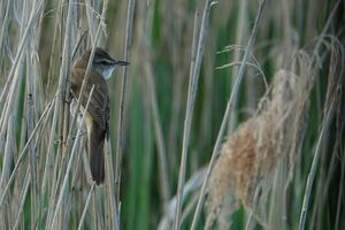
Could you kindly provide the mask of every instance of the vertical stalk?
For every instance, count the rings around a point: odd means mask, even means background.
[[[226,109],[220,129],[217,138],[212,154],[211,158],[204,181],[202,187],[199,198],[196,210],[194,214],[193,220],[192,224],[191,229],[196,229],[197,223],[201,210],[205,197],[206,188],[215,162],[216,156],[218,155],[220,146],[223,136],[228,119],[229,115],[233,112],[234,104],[234,98],[236,98],[239,92],[239,87],[244,75],[246,63],[250,53],[254,45],[257,29],[262,13],[265,0],[261,0],[252,31],[251,35],[248,42],[240,67],[238,71],[236,80],[233,86],[227,105]]]
[[[196,95],[197,93],[198,82],[202,59],[205,49],[206,43],[206,39],[208,31],[208,23],[210,11],[212,7],[216,2],[212,0],[206,0],[205,3],[202,18],[199,33],[197,37],[196,32],[197,25],[195,19],[194,28],[193,43],[190,74],[186,113],[184,124],[182,152],[180,163],[179,177],[178,181],[177,194],[177,203],[175,215],[174,229],[176,230],[180,229],[180,223],[182,204],[182,193],[185,181],[187,158],[192,120]]]
[[[126,66],[123,69],[121,81],[120,104],[118,118],[117,126],[117,130],[116,155],[115,180],[116,190],[115,188],[116,196],[116,204],[118,205],[117,210],[120,206],[120,196],[121,180],[121,176],[122,172],[121,172],[123,149],[123,145],[125,138],[124,126],[126,114],[127,93],[128,77],[128,70]],[[124,51],[124,60],[129,60],[130,56],[130,50],[132,42],[132,31],[134,14],[135,4],[136,4],[135,0],[129,0],[127,7],[127,16],[125,37],[124,46],[123,53]]]

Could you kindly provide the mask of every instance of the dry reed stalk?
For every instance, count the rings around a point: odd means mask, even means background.
[[[7,130],[8,136],[5,144],[5,148],[2,168],[1,172],[0,187],[0,194],[4,193],[3,192],[3,189],[6,184],[8,181],[9,177],[11,174],[11,167],[12,162],[15,158],[16,153],[15,155],[16,150],[15,148],[16,144],[14,131],[15,125],[15,121],[13,115],[9,118],[8,128]],[[11,221],[15,210],[10,210],[12,202],[8,198],[5,202],[4,200],[5,205],[0,210],[0,219],[3,224],[4,222],[4,228],[11,228],[8,226],[11,226]]]
[[[58,34],[60,33],[61,37],[62,36],[60,23],[61,23],[63,7],[63,3],[62,1],[58,1],[57,12],[55,18],[54,27],[53,38],[51,44],[50,53],[50,57],[48,65],[47,79],[46,88],[46,93],[48,96],[52,90],[53,92],[53,80],[55,80],[54,75],[57,71],[57,67],[61,65],[61,61],[58,55],[59,50],[59,46],[61,42],[62,38],[59,38]]]
[[[332,120],[334,113],[334,103],[332,103],[329,108],[325,116],[321,130],[319,136],[315,150],[314,156],[310,170],[308,176],[306,184],[306,187],[301,211],[299,223],[299,230],[304,230],[305,228],[307,213],[309,205],[313,182],[316,174],[321,151],[320,149],[323,142],[325,133],[327,132],[330,127],[330,124]]]
[[[174,229],[176,230],[180,228],[180,224],[179,221],[181,213],[182,205],[182,193],[185,181],[185,172],[187,156],[189,134],[191,127],[191,121],[192,113],[191,111],[192,110],[196,92],[192,93],[192,90],[197,90],[195,81],[198,81],[199,76],[194,74],[194,67],[197,55],[198,42],[200,39],[201,35],[198,36],[199,27],[198,25],[199,15],[199,11],[196,11],[194,17],[193,30],[193,34],[191,55],[190,74],[189,72],[190,78],[188,86],[188,91],[186,113],[184,123],[184,125],[182,151],[180,162],[180,166],[177,191],[176,195],[177,199],[175,215]],[[192,88],[193,82],[194,84],[194,88]],[[206,1],[205,4],[206,7]]]
[[[68,107],[66,97],[67,99],[69,95],[68,88],[68,75],[69,71],[72,48],[71,49],[72,39],[71,33],[72,23],[74,20],[72,11],[74,7],[74,1],[69,1],[67,8],[65,26],[66,24],[64,37],[62,39],[62,56],[61,65],[59,71],[59,77],[57,89],[57,96],[58,100],[55,106],[53,122],[54,125],[56,125],[52,130],[51,137],[55,136],[57,132],[59,143],[57,151],[58,155],[55,159],[61,159],[60,162],[55,161],[54,164],[55,165],[52,179],[50,180],[51,184],[51,190],[49,203],[48,208],[49,206],[46,222],[49,225],[53,225],[53,222],[51,222],[51,218],[55,218],[55,210],[53,210],[55,197],[57,193],[59,187],[61,175],[65,168],[65,153],[62,157],[62,153],[67,151],[68,143],[68,136],[64,135],[64,129],[69,122],[67,122],[65,114]],[[63,218],[60,212],[58,224],[59,222],[59,226],[63,220]],[[60,170],[56,179],[55,175],[59,168]],[[43,182],[43,187],[45,187],[45,181],[46,177]],[[51,143],[53,143],[54,139],[50,139]],[[50,156],[49,151],[47,156]],[[47,167],[44,172],[47,172]],[[48,160],[46,165],[48,167]],[[54,121],[58,123],[54,124]],[[58,130],[56,132],[55,128]]]
[[[55,103],[53,116],[51,124],[51,131],[49,135],[47,148],[46,153],[46,159],[42,179],[41,194],[55,194],[50,191],[55,191],[55,179],[54,161],[56,158],[53,151],[55,142],[55,137],[59,134],[55,131],[59,123],[59,114],[61,103]],[[57,14],[55,20],[53,37],[51,49],[51,57],[49,61],[48,72],[47,88],[48,92],[53,89],[53,83],[54,75],[57,71],[57,66],[59,66],[62,62],[58,56],[59,41],[63,41],[62,34],[62,28],[61,21],[62,23],[63,4],[60,0],[57,7]],[[61,86],[60,76],[58,79],[58,85],[56,91],[56,95],[59,95]],[[48,218],[51,209],[49,209],[48,214]],[[61,38],[58,37],[60,31]],[[67,9],[71,9],[69,5]]]
[[[76,167],[74,167],[72,174],[73,174],[72,179],[71,185],[71,189],[73,190],[76,188],[80,188],[81,186],[78,180],[81,175],[83,175],[82,172],[82,166],[86,167],[83,164],[83,160],[85,157],[86,161],[88,160],[84,150],[85,142],[85,136],[84,134],[81,138],[79,145],[76,147],[77,149],[76,151],[80,153],[80,154],[77,155],[76,163]],[[87,179],[91,178],[91,172],[89,173],[85,173]],[[82,124],[81,123],[83,132],[86,130],[85,125],[86,124]],[[93,182],[90,180],[88,180],[90,185],[92,185]],[[71,112],[71,114],[74,114],[74,112]],[[72,106],[72,102],[71,105],[69,106]]]
[[[186,201],[188,196],[195,194],[200,188],[201,187],[204,180],[207,172],[207,168],[203,167],[193,174],[186,183],[184,187],[182,199],[182,203]],[[170,229],[173,224],[175,220],[175,213],[177,201],[176,195],[169,200],[167,211],[166,209],[164,215],[160,220],[158,227],[159,230],[163,230]],[[191,211],[189,206],[187,205],[188,208],[185,209],[182,216],[187,216],[187,213]],[[193,198],[193,201],[189,204],[194,207],[196,202]],[[183,217],[180,222],[183,223]]]
[[[337,199],[337,205],[335,222],[336,230],[341,229],[341,226],[344,226],[344,220],[342,220],[343,213],[344,213],[342,201],[345,187],[344,184],[345,170],[344,157],[344,153],[339,160],[339,156],[338,152],[344,152],[344,146],[345,120],[345,112],[343,108],[345,108],[345,94],[344,90],[329,90],[334,93],[334,98],[336,98],[335,120],[338,127],[337,136],[337,140],[335,145],[335,149],[333,150],[333,154],[332,158],[336,161],[341,165],[340,170],[337,170],[341,173],[340,180],[339,191]],[[345,48],[343,44],[345,44],[345,39],[343,35],[341,46],[339,50],[340,52],[340,57],[337,61],[336,57],[334,61],[335,62],[333,70],[335,70],[330,72],[335,80],[332,81],[334,88],[330,87],[328,89],[338,89],[340,88],[345,89],[345,80],[344,76],[345,72],[344,66],[345,60]],[[337,171],[334,171],[330,175],[338,175]],[[332,176],[328,176],[329,185]],[[325,196],[329,196],[327,192],[325,192]],[[333,169],[335,164],[331,164]],[[324,204],[327,202],[325,200]]]
[[[116,199],[115,201],[117,205],[116,209],[120,212],[119,210],[120,206],[120,192],[121,184],[122,166],[123,148],[123,144],[125,140],[125,135],[124,126],[126,121],[125,116],[126,118],[127,95],[128,81],[129,83],[128,74],[128,68],[124,67],[123,69],[121,81],[119,105],[120,105],[118,112],[117,130],[116,135],[117,139],[116,144],[116,155],[115,160],[116,158],[115,173],[115,193]],[[136,2],[135,0],[129,0],[127,6],[127,17],[126,22],[124,42],[123,55],[124,60],[130,60],[130,50],[132,45],[133,27],[134,13]]]
[[[0,201],[0,208],[2,207],[4,199],[9,188],[15,177],[15,175],[19,167],[23,160],[25,155],[24,155],[28,149],[29,145],[35,136],[40,127],[41,124],[45,116],[47,116],[52,110],[52,106],[55,102],[55,100],[54,100],[49,104],[47,105],[45,109],[28,139],[21,151],[20,155],[18,157],[15,165],[13,169],[6,185],[2,191]]]
[[[180,221],[182,206],[182,193],[185,181],[186,168],[187,160],[187,156],[189,147],[191,127],[197,89],[201,64],[205,49],[206,44],[206,40],[208,32],[209,18],[210,12],[212,8],[217,2],[212,0],[206,0],[204,4],[203,12],[201,20],[200,26],[197,26],[198,12],[196,12],[195,16],[194,25],[192,46],[192,50],[190,70],[190,79],[188,89],[188,95],[187,100],[186,113],[184,123],[183,138],[182,151],[181,156],[179,173],[177,191],[177,201],[174,228],[176,230],[180,229]]]
[[[38,187],[37,166],[37,161],[38,155],[35,149],[33,141],[29,146],[29,151],[30,158],[29,163],[31,176],[30,177],[31,181],[30,185],[31,191],[30,193],[31,197],[31,228],[34,229],[37,218],[37,214],[39,203],[38,205],[39,199]],[[34,110],[33,87],[33,75],[29,73],[35,72],[31,69],[29,70],[30,66],[27,70],[27,86],[28,94],[26,106],[27,108],[27,133],[31,133],[34,127],[35,120],[34,115]],[[27,59],[28,63],[30,63]]]
[[[108,219],[108,224],[109,228],[117,230],[121,229],[120,228],[120,214],[117,208],[115,187],[113,178],[114,172],[114,168],[112,158],[112,151],[111,144],[109,140],[107,140],[105,150],[106,148],[105,161],[106,162],[105,166],[107,174],[106,173],[107,177],[106,176],[107,182],[106,187],[108,203],[107,204],[109,207],[109,213],[113,213],[113,215],[107,214]]]
[[[234,83],[233,88],[231,92],[223,118],[222,122],[213,151],[211,157],[207,172],[207,175],[202,186],[197,206],[194,214],[191,228],[194,229],[196,228],[197,222],[204,202],[206,190],[215,162],[219,149],[222,138],[225,131],[226,124],[228,124],[228,118],[234,108],[234,103],[239,91],[239,87],[242,80],[244,76],[245,69],[245,65],[252,49],[254,45],[257,29],[262,13],[265,1],[264,0],[260,2],[255,21],[250,38],[249,38],[247,46],[243,57],[242,62],[237,74],[237,78]]]
[[[53,180],[49,180],[49,178],[54,178],[56,177],[52,177],[53,167],[53,159],[54,161],[53,148],[56,134],[55,129],[58,123],[58,112],[60,104],[59,103],[55,103],[55,96],[54,101],[54,111],[52,120],[51,125],[51,131],[49,137],[49,139],[46,152],[46,158],[44,170],[42,178],[42,183],[41,190],[42,194],[46,194],[47,191],[49,191],[55,187],[52,187],[53,183],[50,184],[50,187],[48,184],[49,182],[53,182]]]
[[[338,154],[344,151],[339,143],[343,143],[342,127],[341,121],[344,115],[338,114],[339,106],[341,111],[345,108],[340,105],[342,99],[343,85],[342,81],[344,73],[344,64],[345,51],[343,45],[345,43],[340,43],[338,39],[332,36],[327,35],[320,38],[326,51],[326,54],[330,53],[330,58],[325,55],[313,56],[313,61],[318,63],[314,63],[319,66],[320,58],[322,63],[325,62],[324,57],[329,58],[328,71],[328,79],[326,99],[324,104],[318,103],[324,108],[322,114],[320,109],[319,128],[320,130],[317,142],[313,150],[314,154],[304,189],[303,202],[300,212],[300,216],[298,229],[306,229],[307,223],[307,214],[310,213],[309,216],[310,229],[315,228],[317,229],[324,215],[327,200],[333,200],[329,195],[330,187],[333,180],[338,177],[335,171],[337,166],[342,160],[342,156]],[[335,187],[342,189],[341,183]],[[314,50],[314,55],[318,55],[318,51]],[[313,202],[312,208],[309,207],[312,200]],[[338,115],[342,118],[338,121]],[[338,227],[343,225],[332,225]],[[330,217],[334,220],[337,222],[334,217]],[[342,197],[342,192],[338,194]],[[336,204],[341,205],[340,201]],[[318,183],[314,185],[317,180]]]
[[[320,146],[323,140],[324,131],[329,129],[331,117],[333,116],[334,110],[333,106],[334,106],[332,99],[328,98],[328,106],[328,110],[325,114],[325,116],[322,127],[316,147],[312,164],[308,176],[305,190],[306,190],[304,195],[302,208],[301,210],[299,224],[299,230],[305,229],[306,218],[309,205],[313,182],[314,182],[316,175],[320,152]],[[313,64],[318,65],[319,57],[318,53],[324,41],[324,37],[329,29],[337,11],[341,1],[337,1],[332,10],[320,35],[315,48],[313,51],[313,61],[312,59]],[[340,43],[340,47],[342,47],[341,45]],[[330,93],[329,91],[326,93]]]
[[[7,182],[11,174],[11,164],[14,158],[15,154],[15,149],[14,147],[16,146],[15,139],[14,130],[15,126],[14,123],[15,121],[13,115],[9,118],[7,134],[8,132],[8,137],[6,141],[4,155],[1,173],[0,186],[0,194],[3,194],[3,190],[4,186]]]
[[[6,28],[8,28],[9,19],[9,15],[11,4],[12,1],[8,0],[6,3],[6,1],[2,1],[0,4],[1,4],[1,11],[0,11],[2,16],[1,19],[1,23],[0,40],[0,49],[4,48],[2,47],[4,43],[5,33]],[[7,85],[9,81],[10,78],[8,78],[5,85]]]
[[[71,155],[69,160],[61,188],[58,198],[54,213],[52,218],[51,223],[50,229],[55,229],[56,222],[57,216],[63,201],[65,192],[67,186],[67,182],[69,177],[69,173],[71,170],[74,157],[77,151],[76,151],[79,139],[81,136],[82,127],[81,124],[78,128],[77,135],[74,141],[73,146],[71,151]],[[85,115],[90,102],[91,97],[94,90],[94,86],[92,86],[83,114],[82,121],[83,123],[85,119]]]
[[[26,92],[25,103],[27,118],[26,125],[27,123],[27,132],[28,134],[32,133],[35,124],[39,116],[38,114],[40,111],[43,95],[39,82],[39,64],[38,55],[37,51],[38,47],[37,41],[39,40],[38,34],[32,36],[28,50],[25,54],[26,56],[26,64],[27,62],[26,71],[27,80],[26,83]],[[39,156],[38,149],[34,146],[37,146],[38,139],[36,139],[35,142],[31,142],[29,146],[29,152],[30,158],[29,162],[31,177],[30,189],[31,201],[31,227],[33,230],[36,226],[39,215],[39,203],[40,199],[39,186],[39,173],[38,169],[39,163]],[[36,27],[33,29],[37,29]]]
[[[95,44],[95,40],[94,35],[97,30],[96,29],[95,19],[94,12],[96,12],[97,11],[93,9],[91,0],[85,0],[85,5],[86,5],[85,9],[86,17],[89,31],[88,35],[89,34],[91,44]]]
[[[72,39],[72,35],[71,33],[72,29],[72,25],[75,20],[73,12],[74,8],[75,8],[73,0],[68,2],[66,21],[65,23],[66,25],[65,32],[63,40],[62,55],[62,59],[59,74],[58,91],[58,95],[60,106],[58,112],[60,116],[60,120],[58,130],[60,143],[59,150],[60,150],[59,154],[66,153],[68,137],[65,130],[68,129],[67,124],[69,123],[68,116],[64,115],[69,113],[69,106],[67,103],[70,94],[69,89],[69,85],[68,78],[71,61],[72,49],[72,43],[76,43]]]
[[[0,147],[2,150],[6,135],[7,124],[10,114],[13,109],[14,103],[16,98],[16,94],[19,90],[18,89],[19,80],[18,65],[23,58],[23,51],[25,47],[25,42],[27,41],[30,30],[39,16],[42,9],[43,1],[36,0],[38,1],[34,1],[27,24],[25,26],[25,30],[23,25],[23,29],[22,38],[18,46],[18,47],[15,59],[7,78],[9,82],[7,85],[6,83],[4,88],[0,97],[0,104],[3,104],[6,95],[8,99],[5,103],[3,109],[1,116],[0,139]]]
[[[17,210],[18,210],[17,213],[15,220],[15,224],[13,225],[12,229],[17,229],[19,224],[21,220],[21,215],[23,211],[26,198],[27,194],[28,194],[29,186],[31,182],[30,175],[30,169],[28,168],[25,175],[23,187],[19,197],[20,197],[20,203]]]
[[[248,0],[242,0],[241,2],[240,0],[239,13],[239,18],[236,27],[236,42],[234,42],[238,45],[242,45],[242,43],[248,36],[249,32],[245,25],[246,25],[248,19],[246,18],[248,17],[247,12],[248,4]],[[235,128],[235,124],[237,124],[237,116],[238,115],[234,114],[230,117],[228,124],[228,134],[232,133]],[[235,49],[233,60],[232,62],[235,62],[240,61],[241,57],[241,53],[240,49]],[[238,67],[234,67],[232,70],[232,76],[236,76],[236,75],[238,71]],[[234,106],[236,107],[238,99],[238,97],[237,96],[234,100]],[[231,80],[231,85],[234,84],[234,80]]]

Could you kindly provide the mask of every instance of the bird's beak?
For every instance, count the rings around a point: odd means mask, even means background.
[[[124,61],[117,61],[116,60],[115,65],[123,66],[127,66],[131,63]]]

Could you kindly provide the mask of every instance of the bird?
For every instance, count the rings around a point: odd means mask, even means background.
[[[98,185],[104,182],[105,175],[104,160],[104,149],[103,149],[105,140],[109,134],[109,120],[110,116],[109,97],[108,89],[106,80],[110,78],[113,72],[117,66],[126,66],[130,64],[126,61],[116,60],[109,55],[105,50],[99,47],[96,47],[90,68],[90,72],[86,73],[87,66],[91,55],[91,49],[86,50],[73,64],[70,76],[70,86],[72,98],[79,100],[83,112],[84,108],[85,109],[92,87],[94,88],[85,116],[85,122],[87,137],[86,151],[88,152],[90,160],[90,168],[93,181]],[[79,94],[85,77],[87,79],[82,95]]]

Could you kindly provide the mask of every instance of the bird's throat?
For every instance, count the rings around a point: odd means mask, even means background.
[[[114,64],[114,66],[107,68],[104,69],[102,73],[103,78],[106,80],[107,80],[111,77],[113,70],[114,72],[115,66]]]

